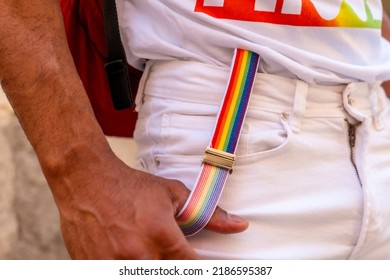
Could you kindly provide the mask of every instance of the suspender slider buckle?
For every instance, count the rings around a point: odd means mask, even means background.
[[[209,164],[218,167],[223,168],[229,170],[230,175],[233,171],[233,166],[235,159],[235,155],[227,152],[216,149],[209,147],[207,147],[203,159],[203,163]]]

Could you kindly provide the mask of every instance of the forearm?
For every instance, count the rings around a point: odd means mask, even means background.
[[[92,160],[96,153],[91,149],[96,149],[100,153],[109,152],[109,147],[95,119],[87,97],[73,64],[71,56],[68,50],[60,11],[56,0],[17,1],[11,0],[0,0],[0,17],[2,26],[0,30],[0,76],[3,87],[26,133],[38,156],[44,171],[48,174],[60,172],[69,167],[76,167],[84,161]]]

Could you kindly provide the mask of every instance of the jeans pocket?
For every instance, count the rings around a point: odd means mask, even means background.
[[[278,154],[284,150],[292,135],[291,129],[288,123],[288,116],[283,113],[268,112],[262,111],[256,113],[254,117],[247,117],[248,132],[242,135],[246,144],[246,149],[245,153],[237,154],[237,161],[244,161],[259,160],[263,158],[268,158]]]
[[[202,156],[194,156],[172,155],[163,155],[155,154],[154,158],[156,169],[155,175],[170,179],[175,179],[180,181],[185,184],[187,188],[192,189],[196,181],[196,179],[201,169]]]
[[[209,144],[212,136],[212,134],[216,119],[214,116],[202,116],[178,114],[164,114],[162,118],[161,137],[161,141],[160,145],[164,145],[164,154],[169,155],[181,155],[185,156],[194,155],[202,155]]]

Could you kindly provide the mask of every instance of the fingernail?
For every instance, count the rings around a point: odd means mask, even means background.
[[[234,223],[238,223],[236,224],[241,223],[239,224],[243,223],[247,223],[247,220],[243,218],[242,217],[237,215],[231,214],[228,213],[227,216],[229,221],[233,222]]]

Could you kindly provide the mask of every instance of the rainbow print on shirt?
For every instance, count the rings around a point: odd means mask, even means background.
[[[381,0],[196,0],[195,12],[201,12],[217,18],[245,21],[250,21],[261,22],[284,25],[303,26],[334,27],[381,28],[382,16],[382,7]]]

